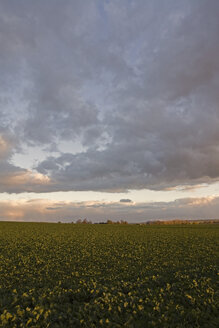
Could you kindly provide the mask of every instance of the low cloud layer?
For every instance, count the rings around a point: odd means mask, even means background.
[[[219,180],[219,92],[219,4],[218,0],[171,0],[93,1],[11,0],[0,3],[0,181],[0,192],[41,192],[79,190],[89,190],[114,192],[145,188],[159,190],[214,182]],[[48,150],[46,158],[27,170],[13,162],[13,155],[27,148],[38,146]],[[81,149],[76,152],[71,147],[72,142],[81,144]],[[63,142],[70,145],[65,150],[59,145]]]
[[[149,220],[166,219],[219,219],[219,197],[210,197],[206,198],[190,198],[180,199],[170,202],[131,203],[111,202],[68,202],[64,201],[56,202],[53,201],[36,199],[25,201],[20,200],[16,201],[0,201],[0,220],[41,221],[58,222],[56,221],[69,222],[74,222],[78,219],[82,219],[86,218],[94,222],[102,222],[108,219],[115,220],[126,220],[131,223],[144,222]]]

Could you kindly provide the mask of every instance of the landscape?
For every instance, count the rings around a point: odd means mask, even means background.
[[[218,286],[219,264],[219,14],[219,0],[0,0],[0,328],[219,328],[219,301]]]

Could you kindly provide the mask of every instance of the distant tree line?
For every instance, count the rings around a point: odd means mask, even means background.
[[[208,224],[219,223],[219,220],[217,219],[194,220],[182,220],[177,219],[173,220],[158,220],[148,221],[140,223],[135,223],[138,225],[164,225],[183,224]],[[115,221],[109,219],[106,221],[98,222],[94,222],[94,224],[98,224],[121,225],[126,225],[129,223],[125,220],[121,220]],[[93,222],[85,218],[86,219],[79,219],[75,222],[72,221],[71,223],[74,224],[74,223],[79,224],[93,224]],[[60,221],[57,223],[61,223],[61,221]]]
[[[180,224],[206,224],[215,223],[219,223],[219,220],[187,220],[179,220],[175,219],[177,220],[163,220],[149,221],[143,224],[148,224],[163,225]]]
[[[124,220],[117,221],[107,220],[106,224],[128,224],[128,222]]]
[[[128,224],[128,222],[124,220],[116,221],[108,220],[105,222],[99,222],[94,224],[120,224],[125,225],[123,224]],[[89,220],[85,218],[86,219],[81,220],[83,219],[79,219],[74,223],[78,224],[91,224],[93,223]],[[71,222],[73,223],[75,222]]]
[[[76,224],[91,224],[93,223],[85,218],[84,220],[78,219],[76,222]]]

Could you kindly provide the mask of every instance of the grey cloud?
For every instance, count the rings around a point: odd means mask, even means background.
[[[137,145],[115,145],[103,151],[92,150],[75,155],[65,154],[57,158],[52,157],[41,163],[36,169],[43,174],[49,176],[54,183],[52,187],[56,188],[58,187],[62,190],[87,190],[122,191],[132,189],[141,189],[145,188],[158,189],[167,189],[182,184],[195,184],[215,181],[218,176],[218,169],[216,165],[219,159],[217,153],[212,157],[208,152],[199,154],[194,154],[188,150],[179,150],[175,153],[169,152],[159,152],[154,154],[152,151],[143,152],[142,143]],[[209,171],[212,166],[212,172]]]
[[[120,199],[120,202],[123,203],[132,203],[132,200],[130,199]]]
[[[99,2],[93,1],[42,1],[32,2],[24,0],[20,1],[0,2],[0,40],[1,44],[0,65],[1,74],[0,79],[0,131],[9,131],[17,140],[14,146],[20,147],[26,143],[33,145],[39,144],[48,149],[48,158],[36,167],[37,171],[51,178],[50,184],[29,187],[27,182],[15,188],[14,192],[30,191],[91,190],[123,191],[130,189],[148,188],[157,190],[172,188],[179,185],[189,186],[194,184],[215,182],[219,177],[219,150],[218,146],[219,134],[219,93],[219,23],[218,19],[219,4],[217,0],[190,0],[122,1]],[[59,141],[70,141],[78,140],[86,147],[86,151],[79,154],[62,153],[55,158],[51,156],[49,149],[58,147]],[[5,182],[4,192],[12,189]],[[9,172],[12,164],[7,160]]]
[[[57,137],[65,139],[74,138],[89,126],[93,127],[98,124],[97,111],[94,104],[90,105],[83,97],[81,89],[87,71],[84,67],[86,60],[82,54],[86,52],[83,48],[83,30],[82,23],[79,19],[81,13],[89,22],[89,17],[86,13],[84,5],[75,3],[72,7],[67,0],[64,6],[56,1],[51,4],[40,1],[35,4],[23,0],[18,4],[12,0],[11,4],[1,3],[1,22],[2,26],[1,33],[2,41],[1,45],[6,53],[2,55],[1,70],[6,76],[6,80],[11,88],[11,79],[16,78],[13,87],[14,92],[16,86],[20,95],[23,111],[28,115],[15,127],[16,131],[25,142],[38,143],[49,143]],[[9,96],[7,110],[13,112],[11,96]],[[92,11],[92,1],[86,4],[88,10]],[[6,96],[4,84],[2,99]],[[74,28],[78,28],[78,36]],[[21,84],[20,90],[16,85]],[[12,96],[19,97],[16,93]]]

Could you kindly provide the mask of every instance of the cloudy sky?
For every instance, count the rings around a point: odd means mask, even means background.
[[[67,221],[85,217],[94,221],[109,219],[127,219],[130,223],[162,218],[219,218],[219,18],[219,0],[86,0],[82,1],[76,0],[0,0],[0,220],[30,220]]]

